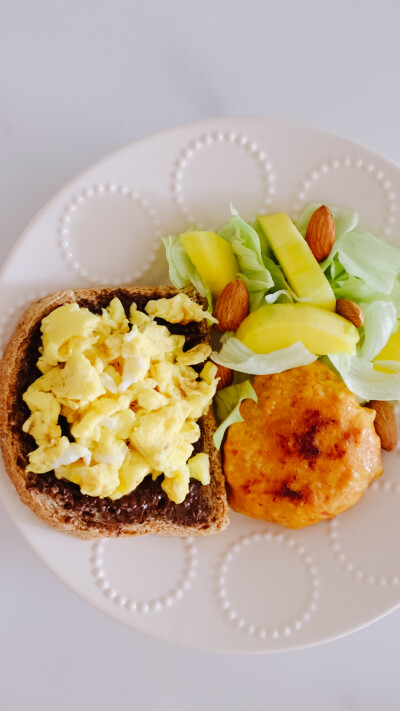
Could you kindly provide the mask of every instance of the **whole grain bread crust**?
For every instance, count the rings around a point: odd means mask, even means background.
[[[22,399],[23,392],[40,374],[35,365],[40,341],[40,323],[45,316],[61,305],[75,302],[97,313],[116,296],[121,299],[126,308],[134,301],[141,311],[149,299],[174,297],[179,290],[169,286],[145,287],[126,286],[88,289],[67,290],[52,294],[31,305],[21,318],[5,350],[0,366],[0,444],[6,470],[22,501],[44,521],[59,530],[83,539],[150,534],[170,536],[194,536],[214,534],[224,529],[229,521],[228,508],[220,455],[214,447],[212,437],[216,425],[212,409],[199,420],[201,434],[200,449],[209,455],[211,482],[207,487],[191,480],[190,493],[183,504],[178,505],[166,499],[159,482],[142,484],[134,492],[116,502],[81,495],[79,487],[71,483],[57,480],[54,473],[30,476],[26,474],[27,453],[36,447],[34,439],[22,432],[22,423],[29,413]],[[165,324],[171,329],[185,334],[187,347],[209,340],[209,326],[204,322],[184,326]],[[204,299],[193,288],[182,290],[201,305],[206,306]],[[134,513],[141,502],[138,516]],[[151,486],[151,496],[146,488]]]

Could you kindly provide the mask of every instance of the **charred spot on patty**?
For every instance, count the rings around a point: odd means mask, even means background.
[[[324,428],[325,423],[320,411],[316,410],[309,410],[304,413],[304,421],[305,427],[303,432],[294,435],[298,445],[300,454],[306,458],[316,457],[320,455],[320,450],[315,441],[317,434]]]
[[[283,482],[283,483],[280,489],[277,494],[279,496],[288,498],[288,499],[300,501],[304,498],[301,492],[296,491],[292,489],[288,486],[287,482]]]

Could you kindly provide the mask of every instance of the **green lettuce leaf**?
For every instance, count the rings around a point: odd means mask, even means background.
[[[223,345],[220,353],[212,352],[211,359],[216,363],[221,365],[243,373],[264,375],[282,372],[291,368],[307,365],[316,360],[316,356],[310,353],[301,342],[297,342],[286,348],[273,351],[267,354],[256,354],[235,337],[230,337]]]
[[[335,243],[332,253],[337,254],[341,265],[347,273],[364,281],[371,290],[390,295],[394,288],[400,269],[400,250],[390,245],[367,232],[360,232],[352,231],[341,236]],[[320,267],[325,269],[325,263]]]
[[[371,361],[377,356],[387,343],[390,337],[397,329],[398,325],[396,307],[392,302],[384,301],[375,301],[375,302],[363,304],[364,320],[364,325],[362,329],[360,344],[357,347],[358,355],[365,360]]]
[[[332,258],[328,258],[326,265],[322,264],[325,275],[330,282],[331,286],[336,282],[338,282],[342,279],[350,276],[340,262],[338,255],[337,254]]]
[[[214,399],[214,404],[216,416],[220,424],[213,437],[215,447],[219,449],[226,431],[229,426],[234,423],[244,421],[240,413],[240,406],[243,400],[247,399],[251,399],[257,402],[257,396],[249,379],[244,382],[232,385],[217,392]]]
[[[267,303],[283,303],[287,302],[291,303],[298,302],[307,302],[311,299],[307,297],[301,298],[297,296],[288,283],[280,266],[270,254],[270,248],[265,251],[263,247],[262,250],[263,262],[270,273],[274,284],[268,291],[264,298]]]
[[[255,230],[259,237],[260,242],[261,252],[265,266],[268,268],[265,258],[268,258],[272,260],[275,260],[274,254],[270,245],[268,239],[263,230],[257,218],[254,223],[251,224],[252,228]]]
[[[273,304],[278,302],[281,303],[289,302],[287,303],[293,303],[294,300],[289,290],[281,289],[276,291],[266,294],[264,298],[267,304]]]
[[[348,274],[344,268],[340,263],[338,257],[336,257],[325,273],[335,294],[336,298],[343,298],[361,302],[371,303],[377,300],[388,300],[388,295],[375,291],[362,279]]]
[[[327,356],[330,361],[349,389],[352,392],[362,401],[379,400],[391,401],[400,399],[400,373],[397,372],[392,374],[380,372],[375,370],[372,363],[357,356],[350,357],[348,354],[335,354]]]
[[[395,282],[392,290],[389,295],[372,289],[364,280],[347,273],[340,263],[337,255],[328,269],[326,275],[337,299],[342,298],[355,301],[360,304],[373,303],[379,301],[391,301],[396,309],[397,318],[400,318],[400,282],[398,276]]]
[[[201,295],[207,298],[209,311],[212,312],[212,298],[210,290],[204,283],[197,270],[191,261],[182,244],[179,236],[170,236],[161,238],[166,248],[166,256],[169,267],[169,277],[172,284],[178,288],[182,288],[191,284],[196,288]]]
[[[280,303],[285,302],[289,302],[291,303],[299,300],[298,298],[291,288],[287,281],[281,268],[268,253],[263,252],[263,260],[266,267],[270,273],[273,281],[273,286],[268,290],[268,294],[264,297],[267,303],[275,303],[276,300]]]
[[[273,278],[264,263],[261,250],[260,238],[257,232],[237,214],[234,213],[228,223],[221,228],[218,233],[221,237],[230,243],[239,263],[239,270],[238,277],[242,279],[246,285],[249,292],[250,300],[250,309],[255,310],[261,304],[266,293],[274,284]]]

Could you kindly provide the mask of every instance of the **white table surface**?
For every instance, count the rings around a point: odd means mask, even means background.
[[[395,0],[302,0],[169,0],[1,0],[0,9],[0,263],[5,257],[27,222],[57,189],[82,169],[109,152],[148,133],[186,121],[222,115],[269,115],[303,121],[366,144],[400,162],[399,22],[400,4]],[[3,711],[93,709],[170,709],[182,710],[257,709],[323,711],[397,709],[400,701],[399,655],[400,609],[358,633],[320,647],[287,654],[254,657],[217,655],[186,650],[150,639],[118,625],[84,603],[55,578],[23,540],[0,503],[0,707]]]

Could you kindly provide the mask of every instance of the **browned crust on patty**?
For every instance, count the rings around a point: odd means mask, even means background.
[[[210,460],[211,483],[207,487],[191,479],[189,493],[183,504],[174,504],[164,493],[158,480],[153,482],[150,476],[133,492],[117,501],[82,495],[77,485],[56,478],[54,472],[43,475],[26,475],[25,468],[28,462],[28,452],[35,448],[34,439],[22,432],[22,425],[30,412],[21,398],[26,389],[40,374],[36,366],[40,341],[40,323],[45,316],[60,305],[75,302],[97,313],[115,297],[119,297],[126,309],[134,301],[141,311],[149,299],[172,297],[181,291],[169,286],[143,287],[125,286],[88,289],[66,290],[50,295],[31,305],[21,318],[5,350],[0,366],[0,443],[6,470],[22,501],[45,522],[62,531],[84,539],[151,534],[172,536],[209,535],[223,530],[229,522],[224,479],[219,452],[215,449],[212,438],[216,426],[212,408],[199,421],[201,436],[194,450],[208,453]],[[185,334],[187,348],[209,340],[209,326],[204,322],[183,324],[166,324],[170,331]],[[192,288],[182,290],[200,304],[206,306],[205,300]]]

